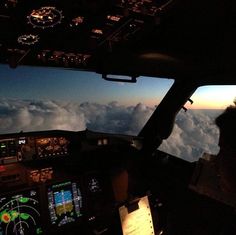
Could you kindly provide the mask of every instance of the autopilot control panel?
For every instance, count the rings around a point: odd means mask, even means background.
[[[20,136],[22,137],[0,139],[0,164],[6,164],[23,161],[28,161],[39,158],[58,157],[64,156],[68,156],[68,150],[69,140],[63,136],[43,137],[30,137]]]

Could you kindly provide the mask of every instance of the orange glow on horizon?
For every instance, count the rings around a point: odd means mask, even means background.
[[[185,106],[185,107],[189,109],[224,109],[229,106],[234,104],[234,100],[236,96],[236,86],[204,86],[206,87],[201,87],[195,92],[191,98],[192,99],[194,103],[191,105],[188,101]]]
[[[192,105],[188,103],[189,104],[187,104],[184,106],[188,109],[214,109],[223,110],[230,105],[232,104],[220,103],[206,102],[204,103],[198,103],[194,104],[194,102]]]

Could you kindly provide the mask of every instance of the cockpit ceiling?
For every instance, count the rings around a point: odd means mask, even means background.
[[[113,74],[157,76],[179,79],[194,79],[198,80],[204,79],[199,83],[235,83],[236,67],[236,46],[235,42],[236,34],[236,15],[234,11],[236,5],[235,1],[205,0],[79,0],[40,0],[36,1],[22,0],[1,0],[0,5],[0,25],[1,29],[0,40],[0,63],[8,63],[12,69],[22,64],[41,66],[52,66],[66,68],[89,70],[107,74]]]

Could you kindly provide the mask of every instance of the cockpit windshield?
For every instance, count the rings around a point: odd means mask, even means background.
[[[198,88],[191,98],[193,104],[189,103],[185,105],[188,110],[182,109],[177,115],[173,131],[169,138],[163,142],[159,149],[163,151],[191,162],[196,161],[202,156],[204,152],[210,154],[217,154],[219,150],[218,142],[219,140],[219,131],[215,123],[215,118],[223,112],[225,108],[231,105],[235,105],[236,90],[236,86],[233,85],[229,86],[216,86],[205,86]]]
[[[56,129],[77,131],[87,129],[95,131],[135,135],[139,132],[169,89],[174,81],[170,79],[164,79],[141,77],[137,79],[137,83],[133,84],[118,82],[109,82],[102,79],[100,74],[90,72],[69,70],[54,68],[45,68],[21,66],[15,69],[11,69],[6,65],[0,65],[1,82],[0,91],[0,134],[6,133],[47,130]]]

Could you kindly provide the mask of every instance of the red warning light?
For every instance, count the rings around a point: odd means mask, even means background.
[[[6,170],[5,166],[1,165],[0,166],[0,172],[2,172],[6,171]]]

